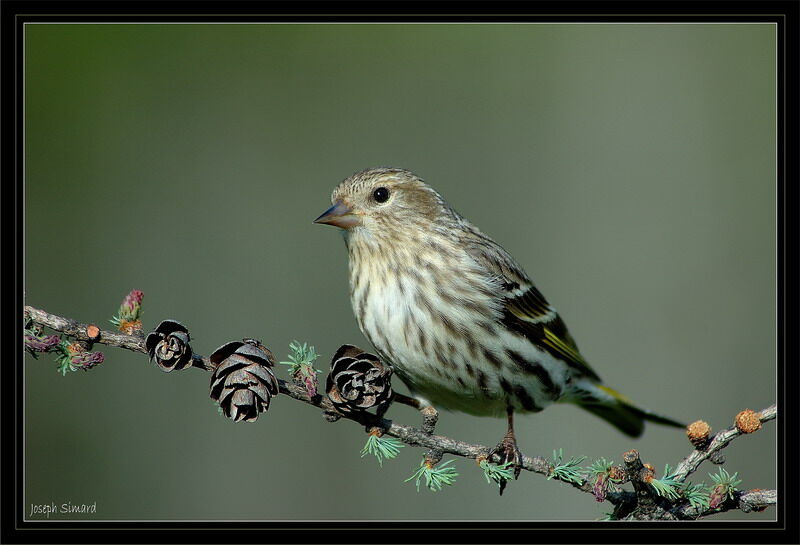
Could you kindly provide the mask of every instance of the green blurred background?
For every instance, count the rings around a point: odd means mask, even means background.
[[[330,192],[341,179],[364,167],[385,165],[411,168],[440,191],[453,206],[508,248],[562,313],[583,352],[606,382],[649,407],[686,421],[703,418],[720,430],[743,408],[760,409],[775,401],[775,99],[775,25],[762,24],[184,24],[28,24],[25,28],[25,303],[83,321],[106,323],[130,288],[143,289],[145,328],[171,317],[189,325],[196,353],[208,354],[226,341],[259,337],[283,360],[293,338],[316,345],[326,371],[331,353],[344,342],[368,348],[349,309],[344,242],[334,229],[310,223],[329,205]],[[353,422],[326,423],[317,410],[281,396],[255,424],[236,424],[220,416],[208,395],[209,375],[197,370],[165,374],[139,355],[108,348],[104,365],[87,373],[57,374],[51,358],[25,359],[25,503],[97,503],[96,519],[433,519],[594,520],[611,507],[537,475],[523,475],[501,498],[470,460],[457,459],[457,486],[434,494],[403,482],[419,464],[422,450],[407,448],[381,469],[374,459],[358,458],[366,434]],[[660,472],[691,450],[681,430],[651,426],[635,441],[572,405],[518,418],[519,445],[528,454],[549,455],[555,447],[570,455],[612,458],[633,447]],[[727,450],[727,469],[740,472],[743,487],[776,487],[774,424],[755,436],[740,439]],[[504,421],[443,412],[437,431],[466,441],[495,444],[504,433]],[[402,423],[418,425],[416,412],[397,406],[388,414]],[[729,513],[716,519],[772,520],[774,509],[760,514]],[[704,465],[698,475],[706,481],[714,466]]]

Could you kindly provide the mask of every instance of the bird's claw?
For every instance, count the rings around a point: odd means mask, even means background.
[[[517,445],[514,435],[506,435],[500,443],[489,452],[489,459],[495,454],[499,454],[501,466],[510,463],[513,468],[514,480],[518,479],[522,468],[522,454]],[[500,495],[502,495],[507,483],[507,479],[501,479],[499,483]]]

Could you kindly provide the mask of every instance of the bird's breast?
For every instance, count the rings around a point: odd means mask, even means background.
[[[359,326],[365,335],[397,367],[410,372],[423,368],[435,374],[429,367],[436,367],[439,360],[451,360],[459,355],[462,344],[466,346],[476,327],[493,328],[498,314],[492,292],[482,275],[470,270],[471,264],[455,253],[444,255],[418,248],[416,253],[404,250],[392,253],[387,250],[351,253],[350,271],[351,301]]]
[[[401,251],[394,253],[357,248],[350,244],[350,272],[351,302],[359,327],[382,358],[388,361],[412,391],[425,397],[438,406],[478,414],[503,414],[508,403],[519,405],[520,409],[537,410],[553,400],[556,395],[545,395],[538,381],[525,375],[514,361],[521,358],[541,362],[559,372],[559,365],[536,347],[502,327],[496,288],[466,255],[431,252],[418,248],[416,253]],[[525,408],[519,397],[531,400]]]

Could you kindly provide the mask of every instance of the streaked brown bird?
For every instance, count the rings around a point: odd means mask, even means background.
[[[360,330],[421,403],[480,416],[508,416],[507,434],[493,451],[500,454],[502,462],[512,462],[518,477],[521,459],[514,432],[513,417],[514,412],[539,412],[553,402],[571,402],[613,424],[626,435],[640,436],[646,420],[681,428],[683,424],[635,406],[627,397],[604,385],[580,353],[562,318],[506,250],[455,211],[439,194],[411,171],[398,168],[372,168],[357,173],[340,182],[331,195],[332,206],[314,221],[343,228],[349,256],[350,299]]]

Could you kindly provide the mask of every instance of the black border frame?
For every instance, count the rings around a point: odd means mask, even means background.
[[[789,444],[787,421],[797,424],[798,396],[788,387],[798,387],[797,364],[796,349],[789,360],[787,340],[796,340],[797,324],[788,325],[795,312],[787,313],[787,303],[797,303],[797,267],[787,260],[787,243],[792,238],[791,255],[797,256],[796,217],[798,170],[798,23],[799,1],[620,1],[596,3],[580,1],[516,2],[398,2],[336,4],[199,1],[190,3],[161,1],[80,2],[12,1],[0,3],[2,40],[2,150],[7,181],[3,185],[3,207],[11,210],[2,217],[15,220],[13,228],[4,229],[3,260],[14,258],[15,305],[3,304],[2,309],[10,315],[5,323],[14,323],[15,364],[13,378],[6,364],[2,400],[3,434],[7,448],[2,448],[3,507],[0,511],[3,542],[52,542],[63,540],[85,543],[183,540],[202,544],[227,540],[314,542],[318,541],[381,542],[391,543],[412,541],[472,542],[501,540],[508,543],[555,540],[567,543],[602,540],[618,543],[653,542],[799,543],[797,492],[798,474],[794,461],[798,459],[796,440]],[[288,21],[317,22],[546,22],[550,21],[599,22],[776,22],[778,30],[778,187],[777,230],[778,332],[779,410],[778,427],[778,493],[777,522],[714,522],[712,518],[701,523],[623,522],[603,525],[592,522],[557,523],[459,522],[296,522],[282,523],[152,522],[142,523],[75,521],[25,522],[22,503],[21,446],[23,438],[20,363],[22,359],[21,336],[23,242],[22,237],[22,118],[20,108],[23,67],[21,56],[24,22],[111,22],[265,22]],[[8,445],[14,428],[14,450]],[[3,328],[4,339],[11,328]]]

